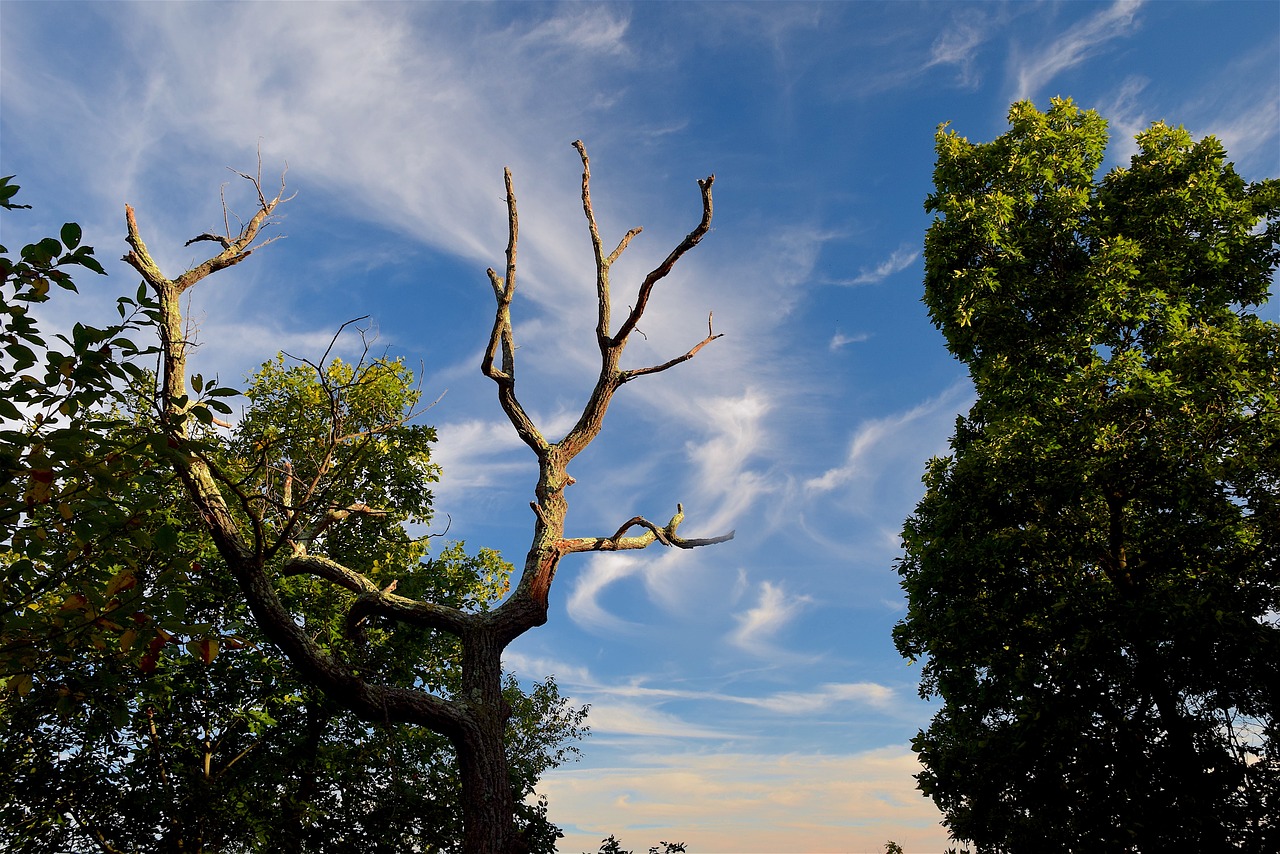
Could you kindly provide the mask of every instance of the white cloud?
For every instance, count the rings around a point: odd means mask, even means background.
[[[894,274],[910,267],[919,256],[919,251],[905,243],[897,249],[886,259],[873,267],[868,268],[864,267],[857,276],[851,279],[834,281],[833,284],[850,285],[855,286],[879,283]]]
[[[922,444],[921,439],[927,436],[935,436],[951,426],[955,415],[967,406],[971,395],[970,384],[967,380],[955,384],[938,396],[901,413],[867,421],[861,424],[851,439],[844,462],[805,482],[806,492],[821,494],[859,482],[874,482],[888,465],[899,464],[904,454],[915,464],[921,462],[921,453],[928,453],[928,444]]]
[[[759,698],[743,698],[741,702],[784,715],[815,715],[836,707],[841,708],[852,702],[885,708],[895,697],[893,690],[877,683],[860,682],[856,683],[826,683],[812,691],[798,692],[782,692]]]
[[[696,468],[697,474],[694,482],[700,485],[698,499],[716,501],[715,511],[709,518],[703,513],[706,525],[713,528],[733,525],[759,496],[772,488],[764,475],[753,467],[760,454],[769,450],[770,435],[765,422],[772,409],[768,395],[757,389],[748,389],[739,396],[714,398],[701,402],[697,406],[709,435],[701,441],[689,441],[686,445],[686,455]]]
[[[442,466],[448,477],[448,486],[451,491],[488,487],[510,481],[515,473],[526,473],[530,467],[531,454],[521,455],[509,453],[526,448],[508,421],[471,419],[457,422],[446,422],[437,426],[439,441],[433,450],[434,461]]]
[[[1231,161],[1239,165],[1245,178],[1254,180],[1274,173],[1280,166],[1280,81],[1275,73],[1275,55],[1274,46],[1242,53],[1208,79],[1178,116],[1169,119],[1184,124],[1197,135],[1213,134],[1223,142]],[[1249,91],[1239,85],[1240,80],[1259,81],[1257,90]]]
[[[1064,70],[1080,64],[1094,55],[1108,41],[1130,35],[1137,26],[1137,14],[1143,0],[1116,0],[1111,5],[1069,28],[1057,39],[1028,51],[1014,69],[1016,84],[1014,100],[1032,99],[1043,86]]]
[[[591,706],[587,722],[591,729],[592,735],[598,739],[604,736],[647,737],[685,739],[727,739],[734,735],[727,731],[690,723],[674,715],[660,711],[651,705],[608,701],[594,701]]]
[[[583,666],[565,662],[559,659],[527,654],[509,648],[503,652],[503,666],[524,680],[539,681],[548,676],[554,676],[558,685],[563,686],[595,684],[589,669]]]
[[[765,392],[751,388],[736,396],[712,397],[689,402],[683,389],[652,389],[646,400],[655,401],[659,411],[670,412],[701,435],[686,441],[682,454],[689,464],[678,469],[684,473],[667,491],[685,506],[686,518],[680,532],[687,537],[716,537],[738,528],[764,497],[776,493],[784,485],[771,479],[760,458],[770,451],[771,435],[766,423],[773,409]],[[722,572],[716,563],[723,558],[704,549],[689,551],[654,547],[647,551],[628,554],[592,555],[572,583],[568,601],[569,615],[582,627],[594,632],[635,631],[640,626],[623,620],[600,605],[600,596],[612,584],[632,576],[642,576],[649,598],[670,613],[688,609],[693,601],[689,595],[690,577]],[[654,475],[644,464],[628,480],[628,489],[643,490]],[[657,524],[665,524],[676,507],[649,507],[644,513]],[[616,495],[594,501],[604,506],[616,506]],[[616,511],[618,517],[605,520],[606,526],[615,526],[627,517]],[[583,479],[593,480],[589,469],[584,469]],[[642,434],[642,441],[653,442],[653,436]],[[646,452],[660,451],[661,447],[650,447]]]
[[[1274,163],[1278,137],[1280,137],[1280,85],[1267,97],[1263,98],[1249,109],[1227,117],[1211,119],[1206,122],[1204,130],[1218,137],[1233,162],[1239,162],[1262,154]],[[1249,180],[1264,177],[1260,175],[1244,175]]]
[[[598,53],[623,53],[626,49],[624,39],[630,23],[626,18],[615,16],[616,10],[605,7],[589,7],[574,6],[552,18],[541,22],[519,37],[519,43],[546,51],[550,45],[571,52],[584,51]]]
[[[571,619],[585,629],[605,634],[639,631],[640,627],[609,612],[598,602],[598,598],[605,588],[617,581],[636,574],[643,568],[640,560],[629,555],[615,554],[596,554],[591,556],[586,565],[578,575],[570,591],[567,603],[567,610]]]
[[[860,343],[869,340],[871,336],[867,333],[863,333],[847,336],[842,333],[836,333],[832,338],[829,344],[829,351],[836,352],[849,344]]]
[[[962,13],[955,15],[948,26],[937,36],[931,47],[929,60],[922,68],[929,68],[941,65],[952,65],[956,67],[961,85],[966,86],[976,85],[979,81],[975,60],[978,48],[990,37],[990,27],[987,19],[978,10],[968,9]]]
[[[730,634],[729,641],[744,650],[763,657],[775,657],[780,653],[772,643],[773,638],[807,606],[813,601],[809,596],[788,594],[781,584],[765,581],[760,584],[758,603],[737,617],[738,627]]]
[[[560,687],[572,689],[578,701],[592,704],[591,722],[595,730],[595,710],[602,702],[633,707],[639,700],[649,709],[656,709],[664,702],[677,700],[751,707],[785,717],[799,715],[816,716],[831,710],[842,711],[850,702],[891,712],[893,702],[899,698],[892,688],[872,682],[824,683],[806,691],[779,691],[761,695],[733,694],[711,688],[683,688],[649,687],[647,677],[635,676],[622,683],[603,683],[592,675],[588,668],[542,657],[506,652],[503,664],[529,679],[538,679],[547,674],[555,675]],[[631,702],[618,704],[618,698]]]
[[[1095,109],[1108,122],[1109,142],[1106,159],[1117,165],[1128,165],[1131,158],[1138,150],[1134,137],[1140,132],[1148,128],[1152,120],[1145,111],[1145,106],[1139,98],[1149,85],[1149,80],[1136,74],[1125,78],[1107,101],[1103,102]]]

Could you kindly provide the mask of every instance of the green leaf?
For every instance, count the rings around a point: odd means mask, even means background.
[[[100,263],[92,254],[93,250],[89,247],[81,247],[73,256],[76,263],[100,275],[106,275],[106,272]]]
[[[80,226],[72,221],[63,225],[60,232],[61,242],[69,249],[74,250],[80,243],[82,236],[82,232]]]
[[[164,553],[171,553],[176,550],[178,543],[178,532],[172,525],[164,524],[152,535],[152,542],[155,548]]]

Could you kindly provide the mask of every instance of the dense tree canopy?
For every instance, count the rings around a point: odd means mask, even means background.
[[[1237,175],[1220,142],[1159,123],[1139,135],[1131,164],[1098,176],[1108,135],[1102,117],[1057,99],[1046,113],[1020,102],[1010,110],[1010,130],[989,144],[975,144],[944,128],[938,131],[935,189],[926,206],[938,215],[926,238],[926,302],[951,351],[969,367],[978,401],[958,423],[949,454],[928,464],[925,496],[906,525],[900,571],[910,610],[894,633],[901,654],[923,662],[921,694],[943,705],[914,743],[924,767],[919,787],[937,802],[953,835],[986,851],[1275,851],[1280,845],[1280,770],[1275,725],[1280,689],[1280,325],[1260,319],[1280,256],[1280,181],[1247,182]]]

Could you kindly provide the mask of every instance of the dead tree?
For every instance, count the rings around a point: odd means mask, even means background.
[[[699,540],[681,537],[682,508],[663,526],[636,515],[605,536],[567,537],[565,531],[569,463],[597,436],[614,393],[630,380],[664,371],[692,358],[715,338],[709,315],[707,335],[684,354],[654,366],[623,369],[620,360],[657,284],[708,232],[712,216],[712,176],[698,182],[702,201],[701,221],[640,284],[633,306],[615,332],[612,327],[609,269],[641,229],[628,230],[614,250],[605,255],[591,203],[589,159],[581,141],[574,143],[583,164],[582,201],[595,256],[598,309],[596,333],[601,365],[593,391],[574,427],[557,442],[546,440],[518,399],[511,310],[517,279],[518,216],[511,172],[504,170],[509,232],[504,276],[488,270],[496,301],[494,322],[482,363],[483,373],[496,383],[501,408],[540,464],[533,510],[533,538],[516,588],[502,604],[487,612],[472,612],[396,595],[390,587],[379,588],[363,574],[327,558],[307,553],[303,511],[312,495],[303,483],[287,501],[273,501],[286,517],[276,525],[264,524],[261,497],[248,494],[204,455],[191,427],[200,402],[190,398],[186,381],[188,348],[179,297],[207,276],[245,260],[261,242],[262,231],[284,200],[283,191],[268,199],[257,176],[244,175],[258,192],[258,211],[234,233],[196,238],[218,243],[223,251],[172,280],[163,275],[142,239],[133,210],[126,206],[128,253],[125,257],[155,294],[162,355],[159,418],[173,450],[173,463],[190,499],[239,586],[262,631],[305,677],[331,698],[368,720],[423,725],[449,738],[456,749],[463,792],[464,851],[473,854],[513,854],[526,848],[516,828],[504,737],[510,710],[502,694],[501,653],[512,640],[547,621],[549,592],[561,557],[574,553],[642,549],[653,543],[685,549],[727,541],[734,533]],[[315,642],[282,603],[275,588],[276,578],[307,573],[344,588],[355,595],[346,623],[353,628],[369,618],[450,633],[462,647],[461,689],[451,696],[378,682],[377,675],[335,656]],[[346,508],[327,508],[324,524],[341,524]]]

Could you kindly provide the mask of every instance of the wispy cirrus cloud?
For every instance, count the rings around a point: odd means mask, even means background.
[[[592,556],[578,576],[569,594],[566,607],[570,618],[582,628],[606,634],[622,632],[638,632],[641,627],[637,624],[629,622],[606,610],[599,602],[599,597],[607,587],[616,582],[642,572],[643,564],[639,559],[628,555],[608,554],[598,554]]]
[[[710,527],[733,525],[758,497],[772,489],[755,465],[760,455],[770,450],[770,439],[767,419],[773,407],[768,394],[758,389],[748,389],[741,394],[710,399],[698,405],[710,434],[700,441],[691,441],[686,444],[687,457],[697,470],[695,482],[701,485],[699,498],[715,501],[715,511],[706,522]]]
[[[899,247],[886,259],[871,267],[864,267],[857,276],[850,279],[834,280],[832,284],[855,286],[875,284],[885,280],[892,275],[908,268],[919,258],[919,251],[907,243]]]
[[[929,59],[922,70],[939,66],[952,66],[957,69],[958,81],[962,86],[974,86],[979,82],[980,76],[977,70],[976,55],[979,48],[991,37],[994,27],[991,21],[978,9],[966,9],[953,16],[951,22],[936,38],[931,46]]]
[[[594,735],[618,737],[655,737],[663,739],[729,739],[734,735],[725,730],[692,723],[678,716],[662,711],[651,704],[618,702],[614,700],[594,700],[591,704],[588,722]]]
[[[792,715],[814,715],[853,703],[884,707],[896,697],[894,691],[885,686],[869,682],[852,683],[826,683],[811,691],[781,692],[762,697],[741,699],[744,703],[781,714]]]
[[[759,586],[759,595],[755,605],[736,617],[739,626],[729,634],[730,643],[757,656],[772,658],[784,654],[774,643],[774,637],[812,602],[811,596],[789,594],[782,584],[764,580]]]
[[[1013,75],[1016,81],[1014,100],[1031,99],[1042,87],[1064,70],[1078,65],[1096,54],[1107,42],[1133,34],[1138,25],[1137,16],[1144,0],[1116,0],[1110,6],[1069,28],[1058,38],[1029,50],[1015,61]]]
[[[652,687],[646,677],[634,676],[623,682],[602,682],[586,668],[551,659],[509,652],[504,655],[504,663],[528,678],[539,678],[543,674],[554,674],[561,687],[572,690],[577,700],[590,702],[593,710],[591,720],[592,729],[617,734],[650,734],[650,727],[646,724],[638,730],[618,729],[612,723],[605,727],[597,726],[595,711],[603,698],[609,702],[630,705],[642,704],[653,710],[670,701],[689,701],[750,707],[781,716],[818,716],[852,703],[885,710],[900,696],[889,686],[867,681],[822,683],[809,690],[775,691],[755,695],[730,693],[713,687],[684,688]]]
[[[1274,174],[1280,167],[1280,82],[1275,72],[1274,50],[1256,49],[1241,54],[1204,84],[1202,89],[1194,93],[1186,109],[1187,115],[1176,119],[1196,133],[1217,135],[1227,149],[1230,159],[1246,170],[1245,178],[1255,179]],[[1242,77],[1268,82],[1261,92],[1245,92],[1231,82]]]
[[[617,13],[616,9],[601,10],[578,6],[561,7],[562,11],[521,34],[518,38],[520,44],[533,46],[540,50],[547,50],[549,46],[569,51],[580,51],[615,54],[627,51],[625,39],[630,19]]]
[[[1132,74],[1120,82],[1105,101],[1100,102],[1096,109],[1107,121],[1110,135],[1106,158],[1112,162],[1126,164],[1138,149],[1134,137],[1149,126],[1152,120],[1148,115],[1141,96],[1151,83],[1147,78]]]
[[[739,526],[762,500],[782,489],[783,484],[770,478],[766,470],[771,443],[768,419],[773,409],[768,392],[754,388],[732,396],[711,396],[691,403],[676,390],[652,391],[646,399],[660,401],[660,411],[678,412],[682,420],[698,428],[694,438],[684,441],[682,453],[686,475],[680,483],[677,501],[682,501],[689,512],[681,534],[690,537],[720,536]],[[678,550],[630,554],[594,554],[575,577],[568,599],[569,616],[582,627],[592,632],[635,631],[641,627],[620,618],[601,605],[601,597],[609,587],[632,576],[642,576],[649,599],[672,613],[688,606],[689,576],[710,560],[701,549],[694,552]],[[663,525],[675,507],[660,507],[663,517],[650,520]],[[608,523],[616,526],[626,516],[619,515]],[[638,476],[641,481],[649,476],[644,468]]]
[[[874,483],[887,467],[898,464],[904,455],[914,464],[922,462],[921,455],[929,450],[921,441],[924,437],[945,432],[956,414],[972,396],[971,386],[967,379],[953,385],[940,395],[903,412],[863,422],[852,435],[844,462],[804,482],[804,490],[811,495],[819,495],[860,483]]]

